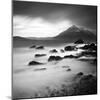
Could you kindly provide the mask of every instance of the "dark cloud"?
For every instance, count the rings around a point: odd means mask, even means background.
[[[16,1],[13,1],[13,14],[16,15],[20,15],[32,17],[32,18],[37,17],[41,17],[47,21],[52,22],[50,23],[54,23],[57,22],[61,20],[65,20],[65,19],[70,21],[74,24],[88,28],[94,31],[95,32],[96,32],[97,24],[97,7],[95,6],[87,6],[77,5],[61,4],[48,3],[34,2],[17,1]]]

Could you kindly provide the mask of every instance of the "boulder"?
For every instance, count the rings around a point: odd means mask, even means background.
[[[36,45],[33,45],[29,48],[36,48]]]
[[[49,61],[55,61],[62,60],[62,57],[58,56],[50,56],[48,60]]]
[[[77,76],[81,76],[85,74],[83,72],[79,72],[78,74],[77,72]]]
[[[52,53],[57,53],[57,50],[55,49],[49,51]]]
[[[81,47],[81,49],[86,50],[91,50],[89,51],[94,50],[96,51],[97,50],[97,46],[93,43],[89,44],[84,45],[86,46]]]
[[[35,57],[39,57],[46,56],[46,54],[35,54]]]
[[[67,46],[63,49],[65,49],[65,51],[72,51],[76,49],[75,46]]]
[[[63,54],[64,50],[63,49],[60,50]]]
[[[28,65],[30,66],[31,65],[39,65],[44,64],[36,61],[30,61]]]
[[[64,56],[64,58],[78,58],[78,56],[71,55],[68,55]]]
[[[80,58],[82,56],[91,56],[96,57],[97,56],[97,52],[88,51],[84,51],[79,54]]]
[[[78,44],[83,44],[85,42],[81,39],[80,39],[75,42],[73,43]]]
[[[44,49],[44,46],[39,46],[37,47],[35,48],[37,49]]]
[[[65,71],[71,71],[71,69],[69,68]]]

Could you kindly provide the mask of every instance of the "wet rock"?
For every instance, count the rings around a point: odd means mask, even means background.
[[[57,61],[62,60],[62,57],[58,56],[50,56],[48,60],[49,61]]]
[[[63,54],[64,50],[63,49],[60,50]]]
[[[80,39],[76,41],[75,44],[83,44],[85,42],[81,39]]]
[[[81,49],[86,50],[91,50],[89,51],[94,50],[96,51],[97,50],[97,46],[93,43],[89,44],[84,45],[86,46],[81,47]]]
[[[37,47],[35,48],[37,49],[44,49],[44,46],[39,46]]]
[[[64,58],[78,58],[78,56],[71,55],[68,55],[64,56]]]
[[[44,64],[36,61],[30,61],[28,65],[30,66],[31,65],[39,65]]]
[[[29,48],[36,48],[36,45],[33,45]]]
[[[49,51],[52,53],[57,53],[57,50],[55,49]]]
[[[65,49],[65,51],[71,51],[76,50],[75,46],[67,46],[63,49]]]
[[[97,56],[97,52],[89,51],[84,51],[79,54],[80,58],[82,56],[91,56],[96,57]]]
[[[39,57],[46,56],[46,54],[35,54],[35,57]]]
[[[83,72],[79,72],[78,74],[77,72],[77,76],[81,76],[85,74]]]
[[[71,69],[69,68],[65,71],[71,71]]]

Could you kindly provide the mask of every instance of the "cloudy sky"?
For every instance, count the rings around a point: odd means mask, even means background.
[[[13,35],[15,36],[32,37],[52,37],[57,35],[68,28],[69,27],[73,25],[75,25],[79,27],[83,27],[92,31],[96,34],[97,22],[96,24],[97,16],[97,10],[96,6],[85,6],[77,5],[59,4],[49,3],[31,2],[27,2],[27,0],[23,1],[18,0],[13,0]]]

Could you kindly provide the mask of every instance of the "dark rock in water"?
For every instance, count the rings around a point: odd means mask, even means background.
[[[81,76],[85,74],[83,72],[79,72],[78,74],[77,72],[77,76]]]
[[[37,49],[44,49],[44,46],[39,46],[37,47],[35,48]]]
[[[39,57],[46,56],[46,54],[35,54],[35,57]]]
[[[78,56],[71,55],[68,55],[64,56],[64,58],[78,58]]]
[[[49,61],[55,61],[62,60],[62,57],[58,56],[50,56],[48,60]]]
[[[60,50],[63,54],[64,50],[63,49]]]
[[[30,61],[28,65],[39,65],[44,64],[36,61],[35,61]]]
[[[88,80],[93,78],[95,77],[91,74],[87,75],[83,75],[85,76],[81,79],[84,80]]]
[[[69,68],[65,71],[71,71],[71,69]]]
[[[96,51],[97,50],[97,46],[93,43],[89,44],[84,45],[86,46],[81,47],[81,49],[86,50],[95,50]]]
[[[65,49],[65,51],[72,51],[76,49],[75,46],[67,46],[63,49]]]
[[[36,45],[34,45],[29,48],[36,48]]]
[[[57,50],[55,49],[49,51],[52,53],[57,53]]]
[[[81,39],[80,39],[76,41],[75,44],[83,44],[85,42]]]
[[[97,56],[97,52],[89,51],[84,51],[79,54],[80,58],[82,56],[91,56],[96,57]]]

